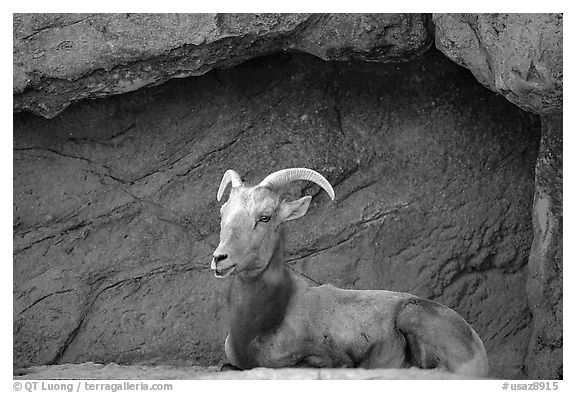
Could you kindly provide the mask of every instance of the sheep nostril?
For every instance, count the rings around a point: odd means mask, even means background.
[[[227,257],[227,255],[225,254],[220,254],[218,255],[214,255],[214,261],[217,263],[222,261],[226,259]]]

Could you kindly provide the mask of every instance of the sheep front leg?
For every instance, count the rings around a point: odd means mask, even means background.
[[[228,371],[241,371],[243,370],[234,365],[230,363],[225,363],[221,366],[220,370],[221,372]]]
[[[328,366],[325,361],[321,357],[312,355],[304,358],[297,362],[294,366],[294,367],[299,368],[321,368],[328,367]]]
[[[230,336],[229,333],[226,337],[225,342],[225,351],[227,358],[230,363],[226,363],[222,365],[220,371],[242,370],[241,369],[232,363],[236,363],[236,360],[234,355],[233,352],[230,340]]]

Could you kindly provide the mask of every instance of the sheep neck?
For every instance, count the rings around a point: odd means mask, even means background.
[[[255,278],[246,278],[234,277],[231,287],[229,301],[231,308],[231,326],[230,333],[235,353],[244,368],[256,367],[257,338],[261,338],[274,331],[281,324],[293,290],[293,282],[284,261],[284,232],[281,228],[273,254],[265,270]]]

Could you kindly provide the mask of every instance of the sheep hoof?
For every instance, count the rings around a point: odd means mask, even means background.
[[[226,363],[222,365],[220,369],[221,373],[223,371],[240,371],[241,369],[234,365],[229,363]]]

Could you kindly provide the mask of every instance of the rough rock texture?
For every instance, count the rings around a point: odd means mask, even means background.
[[[490,89],[503,95],[510,101],[524,109],[539,114],[557,113],[562,110],[563,92],[563,14],[434,14],[436,47],[457,63],[471,70],[477,80]]]
[[[563,280],[562,235],[563,216],[562,165],[562,114],[555,116],[543,116],[542,121],[542,133],[540,151],[536,166],[536,180],[533,213],[534,238],[529,259],[527,287],[531,308],[534,314],[532,335],[526,364],[528,373],[532,378],[563,379],[563,361],[562,357],[563,339],[562,323],[563,319],[563,294],[562,284]]]
[[[202,379],[235,380],[320,380],[346,379],[415,380],[470,379],[467,376],[433,370],[424,370],[415,368],[405,369],[379,369],[375,370],[355,369],[324,369],[292,368],[278,369],[260,368],[244,371],[235,371],[219,372],[217,367],[130,366],[126,365],[109,364],[105,365],[89,362],[81,364],[69,364],[49,366],[39,366],[17,371],[14,379],[34,380],[51,379],[100,379],[113,380],[117,379],[128,380],[159,380],[163,379],[178,380]]]
[[[72,102],[85,98],[101,97],[132,91],[148,85],[161,83],[169,79],[203,74],[216,67],[229,67],[250,58],[284,50],[309,52],[324,59],[344,60],[354,58],[381,62],[407,60],[416,57],[427,50],[433,42],[429,15],[417,14],[14,14],[14,111],[30,111],[52,119]]]
[[[436,46],[455,62],[471,70],[477,80],[492,90],[501,93],[509,100],[524,109],[542,115],[542,138],[536,173],[536,191],[534,196],[533,215],[534,237],[530,258],[527,288],[534,320],[529,353],[526,360],[527,375],[533,378],[562,378],[562,348],[563,344],[562,317],[562,122],[563,96],[563,14],[434,14]]]
[[[520,378],[529,339],[531,317],[525,293],[526,267],[532,238],[531,211],[540,122],[537,117],[526,113],[476,83],[470,74],[434,50],[420,60],[396,66],[358,62],[327,63],[309,55],[281,55],[249,61],[237,67],[101,100],[83,101],[51,121],[25,113],[14,115],[14,362],[16,366],[92,361],[106,363],[216,364],[224,359],[223,342],[226,331],[225,280],[217,280],[209,271],[210,256],[218,242],[219,206],[214,195],[224,170],[234,168],[249,181],[259,181],[271,171],[292,166],[311,167],[323,173],[336,188],[336,202],[331,204],[315,185],[295,182],[289,191],[293,196],[315,195],[309,213],[289,226],[289,266],[316,281],[348,288],[382,288],[405,291],[443,302],[465,316],[486,343],[494,377]]]

